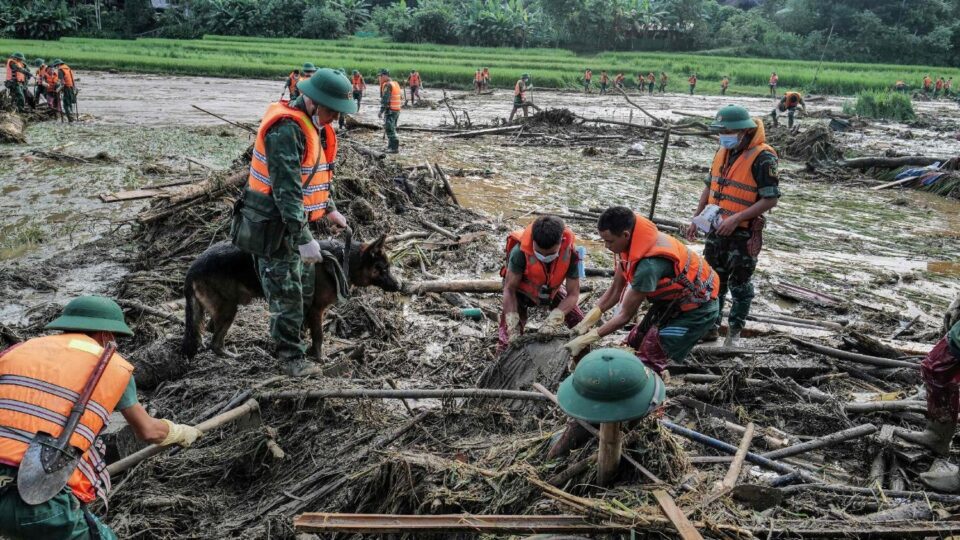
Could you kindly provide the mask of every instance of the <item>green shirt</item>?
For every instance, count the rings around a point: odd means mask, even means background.
[[[778,160],[776,155],[768,151],[762,151],[755,160],[752,166],[751,172],[758,188],[758,194],[760,198],[778,198],[782,196],[779,189]],[[729,166],[739,157],[740,153],[729,153],[727,163]],[[709,173],[704,182],[709,188],[711,181]]]
[[[508,268],[510,272],[522,275],[526,268],[527,257],[521,250],[519,245],[515,245],[511,251],[508,258]],[[566,273],[566,279],[578,279],[579,275],[579,256],[576,251],[572,250],[571,257],[571,263]]]
[[[954,356],[960,359],[960,321],[957,321],[948,332],[947,337],[948,346]]]
[[[655,291],[657,287],[657,283],[664,278],[671,278],[675,277],[674,265],[672,261],[663,257],[649,257],[641,260],[637,265],[632,276],[630,285],[633,290],[642,293],[651,293]]]
[[[116,411],[121,411],[130,407],[138,403],[137,391],[134,377],[132,375],[120,399],[115,408]]]
[[[307,218],[303,206],[303,189],[300,171],[302,158],[306,145],[306,138],[298,123],[291,119],[284,119],[277,122],[267,131],[264,141],[268,166],[272,185],[272,195],[288,232],[298,245],[308,244],[313,238],[307,225]],[[331,187],[327,211],[331,212],[336,210],[333,200],[333,192]],[[291,102],[291,106],[303,111],[303,101],[298,99]]]

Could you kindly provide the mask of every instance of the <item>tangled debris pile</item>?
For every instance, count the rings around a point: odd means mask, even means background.
[[[843,149],[834,139],[832,131],[825,123],[811,123],[802,127],[792,128],[767,126],[767,142],[778,150],[779,156],[783,159],[787,159],[817,163],[823,162],[830,163],[843,158]]]

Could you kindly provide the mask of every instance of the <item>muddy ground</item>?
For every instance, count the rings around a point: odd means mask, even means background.
[[[116,480],[107,520],[126,538],[289,537],[292,514],[303,511],[430,513],[571,513],[523,479],[532,472],[542,480],[574,461],[545,462],[546,441],[565,421],[556,411],[543,406],[518,416],[494,402],[478,407],[453,401],[378,401],[260,399],[264,427],[213,432],[193,449],[151,461]],[[168,219],[144,226],[134,218],[156,200],[102,204],[100,194],[189,180],[194,183],[230,167],[252,140],[246,133],[189,107],[192,103],[230,119],[253,124],[282,87],[282,81],[231,81],[182,77],[128,76],[82,73],[81,111],[85,121],[72,125],[47,122],[30,125],[27,145],[0,145],[0,192],[6,195],[0,203],[0,318],[7,340],[35,335],[65,300],[79,293],[111,294],[182,318],[182,276],[190,260],[223,236],[234,192],[223,192]],[[436,238],[394,245],[394,272],[405,280],[495,278],[506,231],[531,221],[536,211],[561,213],[624,204],[645,212],[650,206],[661,135],[591,124],[579,129],[530,124],[523,133],[458,140],[428,131],[402,131],[402,154],[379,165],[344,146],[336,193],[361,239],[421,230],[424,218],[473,240],[460,248]],[[958,292],[960,202],[910,189],[874,191],[876,171],[807,170],[804,160],[781,161],[782,201],[768,219],[754,312],[836,322],[883,339],[917,316],[919,320],[893,344],[910,356],[924,353],[940,335],[940,314]],[[317,381],[273,381],[265,390],[329,387],[471,387],[495,357],[497,295],[468,295],[466,303],[485,309],[481,321],[463,320],[449,301],[433,294],[413,296],[364,289],[336,310],[328,328],[327,361],[340,375]],[[279,373],[267,335],[265,305],[258,301],[243,310],[227,341],[240,355],[226,360],[206,351],[190,362],[176,354],[183,325],[133,309],[127,310],[138,336],[119,345],[137,365],[143,403],[152,411],[180,422],[196,421],[231,398]],[[847,331],[755,324],[745,346],[768,352],[740,358],[751,373],[773,365],[810,367],[781,373],[848,401],[883,392],[915,393],[916,375],[863,372],[789,344],[783,334],[802,335],[836,346]],[[671,382],[672,395],[691,393],[757,424],[776,427],[801,440],[865,422],[915,425],[918,418],[879,413],[848,418],[785,392],[786,382],[764,375],[765,385],[756,391],[712,393],[709,400],[678,377]],[[875,122],[831,137],[848,157],[892,152],[950,157],[960,153],[954,102],[915,103],[925,127]],[[897,504],[860,497],[829,498],[829,511],[802,497],[764,515],[753,515],[726,497],[701,507],[697,489],[677,499],[694,519],[743,525],[807,518],[842,519]],[[661,217],[685,222],[694,210],[716,143],[701,137],[681,137],[669,147],[656,212]],[[771,99],[670,95],[632,98],[658,118],[674,121],[710,116],[722,104],[739,103],[758,116],[773,108]],[[674,453],[653,443],[672,438],[646,430],[634,456],[674,483],[696,467],[708,478],[722,476],[727,464],[688,464],[685,456],[710,453],[690,442]],[[650,123],[620,97],[533,91],[539,106],[567,108],[584,117]],[[862,486],[876,447],[865,439],[813,457],[805,466]],[[510,113],[510,92],[451,100],[451,107],[465,109],[476,128],[498,123]],[[631,476],[609,493],[591,487],[589,472],[565,486],[580,495],[614,498],[641,512],[653,501]],[[448,108],[435,104],[403,110],[401,126],[452,128]],[[773,291],[783,281],[834,295],[839,303],[831,308],[785,299]],[[611,264],[588,219],[569,222],[590,249],[589,267],[606,268]],[[433,180],[402,169],[428,162],[442,165],[463,208],[454,206]],[[800,121],[800,133],[826,125],[828,112],[839,113],[842,98],[809,103],[811,116]],[[357,129],[343,137],[376,149],[385,146],[381,132]],[[709,371],[735,364],[698,355],[684,371]],[[922,458],[903,467],[907,489],[921,489],[914,476],[930,462]],[[418,421],[388,445],[379,440],[412,417]],[[376,124],[376,111],[368,99],[356,119]],[[695,428],[709,430],[708,422],[671,408]],[[779,129],[770,135],[787,144],[798,136]],[[394,178],[408,176],[409,191],[402,195]],[[735,445],[740,435],[721,430],[714,433]],[[275,442],[287,455],[278,459],[267,443]],[[627,155],[626,149],[640,141],[642,155]],[[427,88],[426,99],[436,102],[443,92]],[[454,462],[499,473],[490,477]],[[357,203],[368,199],[374,216]],[[607,282],[592,278],[595,292]]]

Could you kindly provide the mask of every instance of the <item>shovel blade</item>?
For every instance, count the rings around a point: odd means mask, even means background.
[[[68,446],[66,449],[59,448],[56,439],[45,433],[38,433],[31,442],[24,455],[19,467],[17,481],[18,491],[23,501],[31,505],[42,504],[57,495],[66,485],[70,477],[76,469],[80,457],[74,448]]]

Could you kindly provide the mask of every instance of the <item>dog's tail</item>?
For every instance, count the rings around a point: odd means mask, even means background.
[[[181,349],[183,356],[190,358],[194,357],[200,348],[201,336],[201,327],[204,315],[203,307],[200,303],[195,294],[193,288],[194,275],[189,270],[186,276],[183,290],[186,303],[185,308],[185,329]]]

